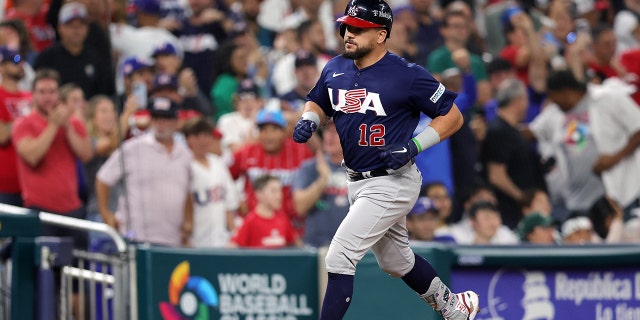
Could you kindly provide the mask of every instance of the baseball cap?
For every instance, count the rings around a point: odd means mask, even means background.
[[[299,50],[296,52],[295,59],[295,68],[298,68],[304,66],[316,66],[316,57],[311,52],[304,50]]]
[[[160,73],[155,76],[154,81],[153,88],[149,91],[153,92],[157,91],[161,89],[172,89],[177,90],[179,86],[177,76],[168,74],[166,73]]]
[[[147,68],[152,68],[153,66],[150,62],[146,61],[143,59],[133,56],[135,57],[130,57],[124,60],[122,64],[122,72],[124,77],[128,77],[132,75],[134,73],[142,69]]]
[[[150,100],[147,107],[149,114],[153,117],[168,118],[178,118],[179,109],[176,103],[170,99],[162,97],[157,97]]]
[[[236,91],[237,94],[240,99],[247,97],[251,97],[255,98],[260,97],[260,94],[259,89],[257,85],[253,79],[249,78],[245,78],[239,82],[238,87]]]
[[[433,212],[437,213],[437,209],[429,197],[419,197],[416,202],[412,209],[410,210],[409,215],[412,216],[417,216],[422,215],[429,212]]]
[[[18,50],[16,50],[12,49],[5,45],[0,47],[0,62],[10,61],[16,64],[20,63],[23,60]]]
[[[554,225],[553,219],[551,217],[537,213],[532,213],[527,215],[523,217],[518,226],[518,233],[522,241],[526,240],[526,236],[532,232],[535,228],[539,226],[544,227],[549,227]]]
[[[575,232],[579,230],[592,230],[592,226],[591,222],[589,218],[584,216],[577,216],[568,219],[562,224],[561,229],[561,235],[565,238],[569,236]]]
[[[152,57],[156,57],[159,55],[172,55],[176,56],[177,55],[177,51],[174,45],[169,42],[166,42],[161,45],[155,48],[152,54]]]
[[[285,128],[286,126],[286,121],[281,111],[279,110],[275,110],[261,109],[258,113],[256,119],[256,125],[261,126],[267,124],[273,124]]]
[[[133,3],[134,6],[136,11],[139,12],[147,13],[152,14],[160,14],[161,10],[160,4],[160,0],[134,0]]]
[[[59,12],[58,19],[59,24],[65,24],[75,19],[80,19],[84,21],[88,21],[88,15],[86,6],[84,4],[77,2],[71,2],[62,6]]]

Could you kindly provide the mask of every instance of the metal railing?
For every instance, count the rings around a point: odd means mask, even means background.
[[[56,214],[39,211],[37,215],[42,223],[70,229],[80,230],[87,233],[91,231],[106,235],[115,246],[113,252],[108,253],[79,250],[73,250],[72,254],[77,262],[75,266],[69,265],[62,266],[60,274],[61,278],[59,291],[60,298],[57,312],[62,320],[70,319],[87,320],[124,320],[137,318],[137,302],[135,298],[136,291],[134,246],[128,245],[122,237],[112,228],[106,224],[63,216]],[[4,204],[0,204],[0,212],[18,215],[35,214],[33,210]],[[40,262],[46,266],[56,257],[48,250],[42,250]],[[9,283],[0,283],[0,287],[3,291],[10,290]],[[10,302],[6,308],[0,307],[0,312],[8,313]],[[0,282],[4,271],[6,275],[5,268],[0,268]],[[8,316],[2,319],[10,319]]]

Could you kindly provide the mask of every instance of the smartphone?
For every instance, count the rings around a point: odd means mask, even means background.
[[[132,93],[134,97],[135,97],[138,104],[138,109],[146,109],[147,105],[147,88],[145,83],[140,81],[136,81],[132,83]]]

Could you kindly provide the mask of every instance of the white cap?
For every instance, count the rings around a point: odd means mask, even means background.
[[[59,12],[58,19],[59,24],[65,24],[69,22],[74,19],[80,19],[84,21],[88,20],[88,15],[86,7],[84,4],[76,2],[71,2],[62,6]]]
[[[585,229],[590,230],[592,229],[592,224],[588,217],[580,216],[578,217],[570,218],[563,223],[561,229],[561,233],[564,238],[568,237],[576,231]]]

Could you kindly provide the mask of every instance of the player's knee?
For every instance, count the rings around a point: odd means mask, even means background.
[[[414,261],[399,260],[392,263],[382,261],[378,261],[379,266],[382,271],[394,277],[398,278],[403,276],[410,272],[414,265]]]
[[[348,274],[355,275],[355,271],[357,262],[349,258],[350,254],[346,248],[334,241],[333,241],[330,246],[325,259],[325,263],[327,271],[331,273]]]

